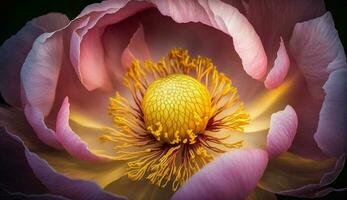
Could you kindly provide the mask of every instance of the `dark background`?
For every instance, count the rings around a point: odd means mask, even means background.
[[[85,6],[98,1],[88,0],[79,0],[81,1],[69,0],[15,0],[4,2],[7,0],[0,0],[1,13],[0,14],[0,44],[23,27],[27,21],[35,17],[51,12],[59,12],[64,13],[71,19],[78,15]],[[325,1],[327,9],[332,13],[335,23],[335,25],[339,33],[340,38],[346,51],[347,45],[347,0],[327,0]],[[333,186],[339,188],[347,186],[347,169],[346,165],[343,171],[338,178],[332,185]],[[319,198],[326,200],[347,199],[347,193],[336,193],[334,192],[323,198]],[[291,200],[300,199],[290,197],[278,196],[278,200]],[[0,95],[0,103],[4,103],[4,102]]]

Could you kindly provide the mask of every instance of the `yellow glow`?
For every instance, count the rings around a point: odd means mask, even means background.
[[[247,106],[247,111],[250,115],[251,120],[256,119],[265,112],[269,110],[269,108],[275,104],[278,100],[279,99],[288,92],[288,89],[294,84],[293,78],[289,80],[280,85],[279,87],[273,90],[271,90],[267,92],[262,96],[257,98],[254,102]]]
[[[211,97],[206,87],[195,79],[189,76],[181,74],[174,74],[154,81],[148,88],[145,94],[142,102],[142,106],[144,114],[144,118],[147,129],[160,141],[161,140],[171,143],[188,142],[192,143],[195,142],[196,135],[204,131],[210,115],[211,109]]]

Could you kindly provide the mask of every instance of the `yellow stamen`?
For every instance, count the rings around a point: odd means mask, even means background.
[[[243,141],[229,143],[225,141],[235,131],[242,131],[249,122],[249,115],[244,111],[244,107],[238,96],[237,90],[232,84],[231,80],[223,74],[219,72],[210,59],[199,56],[191,58],[186,50],[172,49],[168,56],[155,63],[151,61],[146,61],[142,64],[135,59],[123,80],[124,85],[128,88],[134,101],[130,102],[118,93],[110,101],[108,112],[114,123],[115,127],[106,129],[101,141],[115,143],[116,159],[121,160],[129,160],[127,174],[130,179],[135,180],[147,179],[153,184],[164,188],[170,183],[173,191],[177,190],[191,176],[214,158],[218,154],[230,149],[242,147]],[[227,129],[228,135],[218,134],[221,129]]]
[[[183,141],[187,140],[191,143],[195,141],[196,135],[204,131],[210,116],[211,104],[211,99],[207,88],[195,79],[187,75],[179,74],[174,74],[157,80],[151,83],[147,89],[142,102],[142,107],[144,115],[144,119],[147,129],[156,137],[158,141],[162,140],[171,144],[173,144],[177,141]]]

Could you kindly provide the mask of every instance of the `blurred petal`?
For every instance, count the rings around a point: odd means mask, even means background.
[[[162,188],[152,184],[147,180],[134,181],[129,179],[127,175],[126,175],[108,185],[105,189],[107,191],[124,196],[125,196],[129,199],[142,199],[149,200],[168,199],[172,196],[174,192],[171,189],[171,187],[168,187]]]
[[[304,190],[307,197],[314,194],[314,192],[321,190],[332,181],[336,178],[340,171],[343,167],[343,160],[338,160],[336,163],[336,160],[332,158],[330,159],[318,161],[301,157],[297,155],[287,152],[274,159],[270,160],[267,168],[262,178],[259,183],[260,187],[268,191],[276,193],[278,192],[282,192],[293,189],[293,195],[295,195],[295,189]],[[315,191],[309,189],[309,188],[305,191],[304,187],[312,184],[318,186]],[[304,194],[304,192],[297,192],[298,197],[300,194]]]
[[[35,154],[30,152],[31,151],[26,151],[25,154],[30,165],[38,179],[54,194],[58,194],[72,199],[79,199],[83,200],[88,199],[92,200],[93,199],[123,199],[120,197],[116,197],[109,193],[103,191],[95,182],[84,180],[73,180],[63,175],[56,173],[48,164],[48,163],[41,159]]]
[[[189,179],[187,183],[174,194],[173,199],[245,199],[251,191],[255,188],[258,181],[261,177],[266,167],[268,160],[268,156],[265,151],[258,149],[253,149],[251,150],[235,150],[222,155],[211,163],[207,165]]]
[[[268,89],[272,89],[278,86],[283,82],[287,75],[289,69],[290,63],[289,57],[286,50],[282,37],[281,39],[280,46],[277,52],[277,56],[274,62],[274,65],[268,74],[264,83],[266,88]]]
[[[108,157],[92,152],[88,147],[87,143],[81,140],[82,139],[71,130],[69,123],[69,118],[70,114],[68,97],[67,96],[64,100],[60,110],[57,117],[56,130],[56,136],[59,141],[69,153],[79,159],[89,161],[107,161],[111,159],[112,158]]]
[[[297,130],[298,120],[295,110],[289,105],[283,110],[273,114],[271,117],[271,121],[270,128],[269,132],[267,136],[267,150],[269,154],[269,157],[272,158],[276,157],[285,152],[289,149],[293,140]]]
[[[50,194],[26,194],[18,192],[9,192],[3,189],[0,189],[1,194],[0,192],[2,198],[8,200],[45,200],[49,199],[50,200],[67,200],[67,199],[61,196],[54,195]]]
[[[248,200],[277,200],[277,198],[275,194],[271,192],[269,192],[260,188],[261,187],[256,187],[250,194],[247,199]]]
[[[133,35],[128,45],[123,52],[121,57],[122,61],[122,65],[127,68],[130,67],[131,64],[133,60],[137,59],[141,61],[144,61],[151,58],[145,39],[144,31],[142,26],[141,23],[137,30]]]
[[[58,173],[51,168],[45,161],[41,159],[35,154],[31,152],[24,146],[23,152],[26,159],[34,174],[49,191],[54,194],[61,195],[68,198],[75,199],[122,199],[119,197],[117,197],[109,193],[105,192],[93,182],[89,181],[79,180],[73,180],[65,176]],[[18,143],[23,144],[19,138],[15,136],[9,136],[2,128],[1,132],[7,134],[7,136],[12,138],[12,141],[16,141]]]
[[[241,58],[244,69],[250,76],[256,79],[260,79],[266,74],[267,60],[266,55],[260,40],[257,34],[251,25],[243,15],[235,8],[220,1],[162,1],[152,0],[156,5],[160,12],[164,15],[170,16],[174,20],[179,23],[195,22],[199,22],[215,28],[224,32],[232,37],[235,49]],[[194,12],[190,11],[194,10]]]
[[[326,95],[320,112],[320,116],[317,131],[314,136],[314,138],[320,148],[328,155],[338,157],[343,154],[347,153],[347,106],[346,102],[347,96],[347,64],[344,69],[340,69],[335,71],[331,73],[327,82],[325,83],[324,88]]]
[[[108,162],[101,165],[99,163],[80,161],[61,151],[56,151],[43,144],[36,136],[34,132],[26,120],[24,113],[15,109],[4,109],[0,108],[0,125],[3,125],[15,135],[21,138],[29,149],[33,152],[39,155],[39,157],[43,158],[57,171],[71,178],[91,180],[95,181],[99,186],[104,187],[124,175],[126,168],[126,163],[122,162]],[[90,134],[88,146],[94,140],[98,140],[99,135],[92,135],[100,132],[100,129],[94,133],[92,128],[88,127],[81,130]],[[103,144],[103,148],[114,148],[105,144]],[[102,154],[105,151],[101,151]]]
[[[347,188],[340,189],[336,189],[332,187],[326,187],[329,185],[334,181],[341,172],[343,169],[345,162],[346,157],[347,156],[343,155],[336,161],[334,168],[325,172],[325,173],[322,177],[319,183],[315,184],[308,184],[301,187],[284,191],[280,192],[280,194],[293,196],[314,198],[322,197],[334,191],[342,191],[347,190]]]
[[[0,168],[0,174],[1,172],[0,181],[1,187],[9,191],[14,192],[22,192],[28,194],[34,194],[47,193],[48,191],[44,185],[36,178],[26,160],[24,153],[24,149],[21,143],[13,138],[14,136],[10,135],[8,130],[1,126],[0,129],[0,159],[1,163]]]
[[[13,106],[22,106],[20,96],[20,71],[25,60],[28,54],[31,49],[35,39],[40,35],[45,32],[50,32],[58,29],[66,25],[70,21],[65,15],[58,13],[52,13],[35,18],[27,23],[17,34],[6,40],[0,49],[0,91],[6,102]]]

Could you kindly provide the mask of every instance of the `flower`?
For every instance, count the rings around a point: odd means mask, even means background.
[[[274,193],[302,197],[319,197],[335,190],[328,186],[337,176],[343,167],[346,153],[346,103],[347,79],[346,58],[330,13],[325,11],[322,1],[285,1],[280,4],[270,1],[239,1],[223,2],[215,0],[163,1],[120,1],[110,0],[88,6],[72,21],[62,14],[53,13],[34,19],[26,24],[17,34],[6,41],[0,49],[0,91],[9,106],[3,105],[0,110],[1,131],[3,151],[9,151],[11,145],[21,146],[22,157],[5,158],[9,160],[25,158],[26,176],[33,172],[37,184],[43,191],[73,199],[103,199],[127,197],[132,199],[216,199],[275,198]]]

